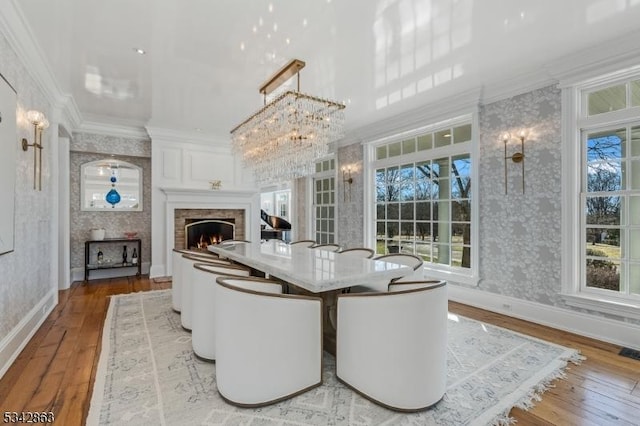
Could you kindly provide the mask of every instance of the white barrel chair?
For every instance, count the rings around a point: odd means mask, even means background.
[[[316,245],[316,242],[313,240],[300,240],[289,243],[291,246],[302,247],[310,248],[315,245]]]
[[[424,262],[420,257],[412,254],[389,254],[379,256],[373,259],[374,260],[389,262],[411,267],[413,269],[413,273],[391,280],[390,283],[401,281],[419,281],[424,279],[422,266]],[[351,287],[350,292],[355,293],[375,291],[384,292],[388,290],[388,283],[383,284],[379,283],[364,283],[360,285]]]
[[[182,271],[181,273],[182,258],[183,254],[191,255],[204,256],[215,259],[219,257],[211,252],[210,254],[203,252],[184,249],[178,249],[174,248],[172,255],[172,309],[180,314],[182,302],[182,289],[181,285],[182,281]]]
[[[446,281],[421,281],[390,284],[389,292],[353,293],[339,295],[337,303],[337,327],[336,372],[338,379],[375,403],[396,411],[417,411],[425,409],[440,401],[446,391],[447,317],[447,292]]]
[[[311,249],[328,251],[333,252],[337,252],[342,248],[337,244],[321,244],[310,247]]]
[[[246,277],[250,276],[250,270],[244,267],[233,265],[221,265],[209,263],[195,263],[193,267],[192,294],[192,345],[194,353],[199,357],[206,360],[215,360],[215,311],[216,281],[217,277],[224,277],[233,276]]]
[[[370,259],[375,255],[375,251],[371,249],[367,248],[360,247],[358,248],[351,248],[342,250],[338,253],[341,255],[362,258]]]
[[[257,278],[218,278],[215,307],[216,359],[216,380],[219,393],[229,403],[244,407],[254,407],[272,404],[310,390],[322,383],[322,299],[318,297],[282,294],[282,286],[275,282]]]
[[[181,290],[181,323],[183,328],[190,331],[192,327],[192,288],[194,265],[196,263],[208,263],[220,265],[230,265],[231,262],[217,258],[213,256],[203,255],[183,254],[181,258],[180,273],[181,271],[181,280],[180,284]]]

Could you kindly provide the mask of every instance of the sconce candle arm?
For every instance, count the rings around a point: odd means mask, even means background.
[[[28,143],[28,139],[24,138],[21,141],[23,151],[28,151],[29,146],[34,148],[34,190],[36,189],[41,190],[42,184],[42,151],[43,147],[42,142],[42,132],[50,125],[44,114],[37,111],[27,111],[27,116],[34,127],[34,136],[33,143]]]

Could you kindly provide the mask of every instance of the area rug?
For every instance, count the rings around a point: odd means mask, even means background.
[[[287,401],[257,409],[241,409],[225,403],[216,390],[215,364],[201,361],[194,356],[191,346],[191,335],[182,329],[179,315],[171,309],[171,290],[160,290],[112,297],[105,324],[102,347],[87,424],[92,425],[282,425],[468,425],[509,424],[514,420],[507,416],[513,406],[529,408],[551,384],[553,380],[561,378],[568,362],[578,363],[583,359],[577,351],[470,319],[450,314],[448,324],[448,367],[447,390],[444,399],[427,411],[408,414],[395,412],[376,405],[347,388],[335,378],[335,357],[325,354],[323,385]]]

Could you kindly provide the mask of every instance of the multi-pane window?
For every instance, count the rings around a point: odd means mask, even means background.
[[[335,191],[335,159],[328,159],[316,163],[316,173],[313,179],[314,229],[316,242],[320,244],[335,243],[335,224],[336,218]]]
[[[640,295],[640,126],[627,125],[605,130],[585,131],[583,142],[583,190],[581,201],[584,214],[584,284],[586,288],[599,288],[627,294]]]
[[[407,253],[419,255],[424,261],[449,267],[471,268],[472,226],[471,205],[471,170],[472,164],[470,152],[471,124],[439,130],[409,139],[376,147],[375,175],[376,185],[375,213],[376,229],[376,252],[380,254],[391,253]]]
[[[581,268],[582,272],[581,289],[587,292],[608,292],[613,295],[636,298],[640,297],[640,121],[635,114],[624,113],[640,105],[640,80],[630,80],[588,92],[583,92],[584,106],[581,135],[581,192],[580,197],[582,233]]]

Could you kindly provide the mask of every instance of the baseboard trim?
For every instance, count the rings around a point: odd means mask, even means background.
[[[448,293],[450,300],[543,325],[618,345],[638,349],[640,348],[640,326],[574,311],[479,290],[450,284]]]
[[[1,379],[36,332],[45,320],[53,310],[57,303],[57,289],[52,289],[49,293],[38,302],[31,310],[9,333],[0,343],[0,377]]]

